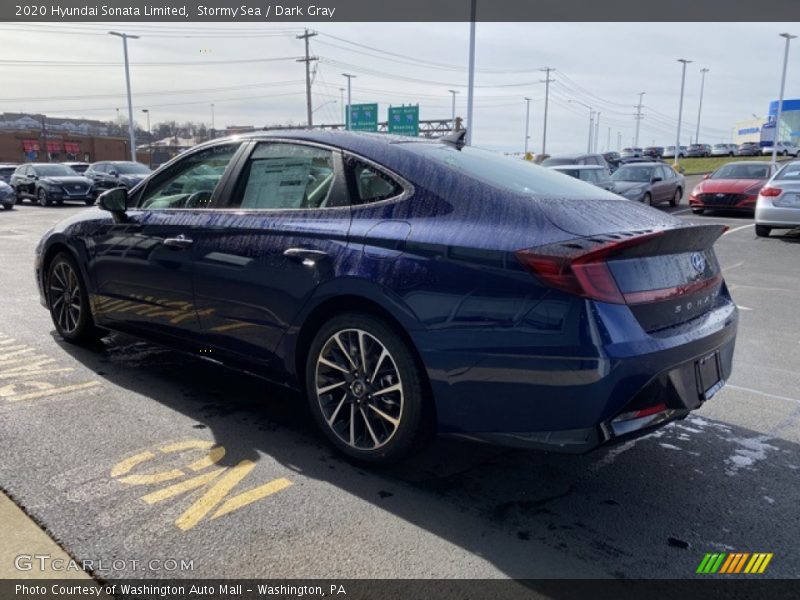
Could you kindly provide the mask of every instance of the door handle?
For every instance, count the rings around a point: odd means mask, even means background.
[[[292,258],[301,261],[304,266],[313,266],[319,261],[328,257],[329,256],[326,252],[319,250],[297,247],[295,247],[286,249],[283,253],[284,257]]]
[[[189,238],[182,234],[181,234],[176,237],[172,238],[165,238],[162,243],[163,245],[171,248],[182,249],[190,247],[193,243],[193,240]]]

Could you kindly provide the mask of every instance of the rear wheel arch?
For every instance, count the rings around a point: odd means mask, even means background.
[[[316,334],[325,323],[338,314],[358,312],[365,313],[379,318],[393,328],[409,348],[419,370],[426,399],[425,406],[426,416],[432,426],[436,423],[435,403],[433,399],[432,389],[422,357],[416,345],[401,321],[387,309],[372,299],[360,295],[346,294],[334,296],[325,300],[313,308],[303,321],[294,343],[294,348],[289,350],[295,373],[301,392],[305,393],[305,371],[307,355]]]

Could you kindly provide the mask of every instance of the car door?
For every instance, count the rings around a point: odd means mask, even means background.
[[[154,337],[167,336],[187,339],[195,337],[199,332],[192,280],[192,248],[195,232],[207,224],[214,215],[207,209],[241,145],[239,141],[199,149],[189,153],[155,174],[130,201],[131,205],[124,218],[107,221],[89,236],[90,257],[89,270],[95,292],[92,300],[93,312],[100,323],[121,329],[133,329]]]
[[[273,140],[254,144],[240,164],[238,176],[221,197],[212,222],[199,233],[194,247],[196,304],[206,342],[214,348],[267,368],[276,358],[276,351],[286,330],[316,288],[334,277],[346,251],[351,218],[340,150],[319,145],[294,141]]]
[[[670,181],[669,176],[665,171],[664,167],[658,165],[653,171],[653,177],[660,180],[653,184],[653,197],[657,203],[665,202],[671,199],[671,194],[672,184]]]

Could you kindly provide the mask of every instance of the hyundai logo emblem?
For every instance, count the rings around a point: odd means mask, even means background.
[[[694,253],[691,257],[691,263],[694,269],[699,273],[703,273],[706,268],[706,261],[702,253]]]

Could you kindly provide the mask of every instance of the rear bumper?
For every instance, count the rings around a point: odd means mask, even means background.
[[[716,308],[689,322],[666,331],[648,334],[641,329],[626,306],[587,302],[596,325],[591,334],[604,343],[589,350],[563,347],[554,339],[549,355],[532,345],[502,352],[484,352],[465,368],[454,368],[457,362],[463,363],[466,357],[423,352],[423,361],[428,367],[441,432],[511,446],[547,449],[560,452],[581,453],[613,440],[641,435],[653,428],[684,417],[718,391],[730,376],[738,319],[736,307],[726,295]],[[719,357],[719,384],[707,395],[698,386],[697,361],[716,353]],[[662,404],[664,409],[641,418],[619,421],[620,414]],[[505,334],[505,338],[513,343],[514,335]]]
[[[775,206],[771,199],[761,198],[756,206],[755,213],[755,221],[757,225],[762,225],[780,228],[787,228],[800,227],[800,208],[794,207],[785,207]]]

